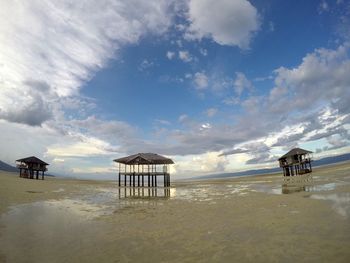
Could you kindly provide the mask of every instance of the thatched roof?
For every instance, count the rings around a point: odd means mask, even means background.
[[[312,151],[310,151],[303,149],[299,148],[295,148],[291,150],[279,158],[279,160],[282,159],[292,156],[297,155],[303,155],[305,154],[312,153]]]
[[[34,156],[30,156],[32,157],[28,157],[16,160],[17,162],[32,163],[36,164],[49,165],[49,164],[45,162]]]
[[[174,162],[169,158],[153,153],[140,153],[136,154],[117,159],[113,160],[119,163],[131,165],[136,164],[173,164]]]

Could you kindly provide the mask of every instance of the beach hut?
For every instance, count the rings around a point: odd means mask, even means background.
[[[282,156],[278,159],[280,167],[284,170],[283,171],[284,176],[290,176],[299,175],[312,172],[311,160],[311,156],[309,155],[313,152],[299,148],[294,148]]]
[[[46,166],[50,164],[45,162],[34,156],[30,156],[32,157],[28,157],[16,160],[16,165],[19,170],[19,176],[23,178],[27,178],[32,179],[39,179],[39,175],[41,172],[41,179],[44,180],[44,174],[47,170]]]
[[[169,165],[175,163],[170,159],[165,157],[154,153],[140,153],[113,160],[119,164],[119,170],[118,183],[121,187],[121,178],[124,177],[124,186],[127,186],[127,182],[129,181],[129,186],[132,187],[145,187],[145,177],[147,180],[147,187],[157,187],[157,177],[163,177],[164,183],[164,187],[170,187],[170,176]]]

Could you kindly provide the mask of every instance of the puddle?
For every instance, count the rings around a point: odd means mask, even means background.
[[[319,194],[314,194],[309,197],[313,199],[331,201],[332,203],[332,208],[340,215],[344,217],[349,218],[350,214],[350,193],[341,193],[335,194],[324,194],[323,195]]]
[[[225,198],[234,195],[245,196],[248,192],[252,191],[250,184],[227,184],[229,185],[221,184],[201,184],[199,185],[194,185],[182,186],[173,188],[169,198],[174,199],[192,201],[210,201]]]
[[[51,191],[57,193],[63,192],[66,190],[64,188],[60,188],[56,190]]]
[[[261,192],[271,194],[282,194],[282,190],[281,186],[275,185],[273,185],[257,184],[253,186],[253,189],[258,192]]]
[[[0,241],[1,245],[0,252],[4,254],[5,258],[4,262],[79,262],[79,257],[87,253],[94,248],[94,242],[98,236],[103,226],[100,221],[92,220],[99,216],[111,211],[102,206],[95,206],[82,201],[72,200],[67,199],[58,201],[54,200],[14,206],[10,211],[0,217],[0,224],[6,227],[1,229]],[[86,243],[90,249],[86,250]]]
[[[262,192],[270,194],[291,194],[301,192],[311,192],[309,193],[317,192],[332,191],[336,189],[337,187],[350,184],[348,182],[340,180],[334,180],[337,182],[330,182],[332,183],[327,182],[325,177],[307,175],[305,176],[297,176],[293,177],[283,178],[283,181],[281,185],[273,184],[267,185],[269,184],[257,184],[253,185],[253,189],[259,192]]]

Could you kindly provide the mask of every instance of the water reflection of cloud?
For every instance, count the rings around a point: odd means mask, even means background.
[[[60,210],[64,210],[68,213],[78,215],[76,216],[82,217],[87,219],[91,219],[96,218],[103,215],[108,215],[112,214],[112,211],[110,210],[110,206],[106,205],[96,204],[79,199],[64,199],[62,200],[52,200],[44,202],[41,204],[43,207],[48,206],[55,209]]]
[[[349,218],[350,214],[350,193],[341,193],[337,194],[336,193],[332,194],[328,194],[326,195],[316,194],[312,195],[309,197],[313,199],[331,201],[332,203],[332,208],[339,214],[344,217]]]
[[[247,194],[250,190],[251,192],[250,184],[244,184],[239,183],[235,184],[204,184],[194,185],[194,184],[176,187],[173,191],[175,191],[171,195],[171,199],[175,199],[182,200],[203,202],[204,201],[212,201],[217,199],[226,198],[232,195],[238,195],[242,196]]]

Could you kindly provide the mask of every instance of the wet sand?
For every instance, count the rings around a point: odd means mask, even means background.
[[[51,178],[44,181],[22,179],[10,174],[0,173],[0,262],[214,262],[350,262],[350,163],[346,163],[317,169],[309,176],[286,178],[279,174],[206,181],[173,183],[170,190],[159,189],[140,189],[118,188],[115,182],[82,181]]]

